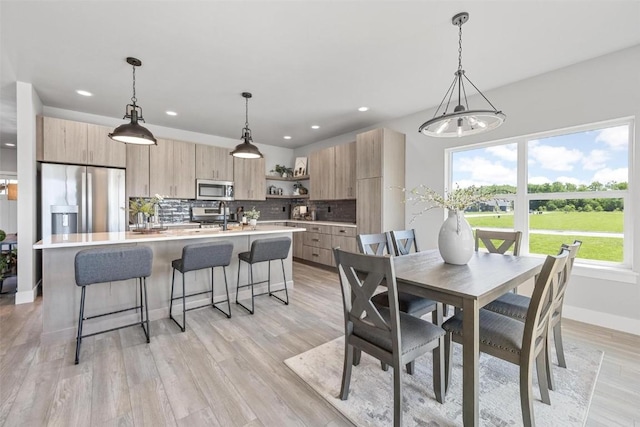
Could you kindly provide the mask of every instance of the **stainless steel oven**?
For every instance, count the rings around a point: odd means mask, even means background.
[[[196,199],[201,200],[209,200],[230,201],[234,201],[234,183],[230,181],[219,181],[203,179],[196,179]]]

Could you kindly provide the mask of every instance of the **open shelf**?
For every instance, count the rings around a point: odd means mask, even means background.
[[[303,175],[295,177],[284,177],[272,175],[267,175],[265,180],[280,181],[292,181],[307,180],[309,179],[309,175]]]
[[[307,194],[305,195],[266,195],[267,200],[268,199],[308,199],[309,195]]]

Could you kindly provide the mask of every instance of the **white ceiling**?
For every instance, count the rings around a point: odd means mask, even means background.
[[[132,72],[124,58],[131,55],[144,61],[137,71],[137,97],[147,123],[239,139],[244,122],[244,101],[240,92],[249,91],[254,95],[249,104],[249,120],[255,142],[294,148],[438,105],[457,68],[458,33],[450,18],[460,11],[470,12],[470,19],[463,27],[463,65],[470,79],[484,91],[640,43],[640,1],[614,1],[140,1],[0,1],[1,35],[1,115],[0,144],[15,141],[15,80],[32,83],[45,106],[120,118],[131,96]],[[79,88],[95,93],[91,98],[81,97],[74,92]],[[638,70],[620,70],[619,78]],[[179,112],[175,118],[165,114],[166,109]],[[369,112],[357,112],[359,106],[369,106]],[[315,124],[322,126],[316,131],[309,127]]]

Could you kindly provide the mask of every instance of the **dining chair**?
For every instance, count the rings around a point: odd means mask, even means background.
[[[479,310],[479,351],[518,365],[520,369],[520,394],[523,422],[526,427],[534,425],[532,390],[532,368],[535,361],[540,394],[543,403],[550,404],[550,399],[545,360],[550,318],[553,312],[554,290],[561,279],[562,273],[569,256],[569,251],[565,249],[560,255],[547,257],[537,278],[527,313],[527,319],[524,323],[515,319],[484,309]],[[452,366],[451,341],[462,343],[464,334],[463,327],[463,311],[444,322],[443,327],[447,333],[445,339],[445,389],[448,389]]]
[[[548,336],[547,355],[546,361],[549,386],[553,390],[555,386],[551,369],[550,344],[552,331],[559,366],[565,368],[567,367],[564,353],[561,328],[563,304],[568,282],[570,278],[575,259],[581,246],[582,242],[576,239],[572,245],[563,244],[560,250],[560,254],[564,250],[568,250],[569,254],[567,262],[560,280],[553,292],[553,310],[549,324],[550,332]],[[507,293],[488,304],[483,308],[513,318],[522,322],[526,321],[531,298],[522,295]]]
[[[387,233],[371,234],[361,234],[357,235],[357,241],[359,250],[362,254],[382,256],[386,254],[392,255],[399,255],[394,251],[395,245],[393,242],[392,231]],[[409,294],[400,292],[398,295],[399,307],[402,312],[413,315],[418,317],[436,310],[436,302],[432,300]],[[381,307],[388,307],[388,293],[385,291],[374,296],[372,300],[375,304]],[[415,242],[415,236],[412,241]]]
[[[511,249],[513,255],[518,256],[520,251],[520,245],[522,237],[522,231],[491,230],[476,229],[475,234],[475,251],[479,250],[480,243],[481,241],[490,253],[495,253],[504,254]]]
[[[399,311],[397,288],[393,257],[359,254],[335,248],[334,253],[341,286],[344,313],[345,345],[343,372],[340,394],[341,400],[347,400],[348,396],[353,364],[354,350],[357,349],[393,367],[394,401],[394,426],[402,426],[402,378],[401,367],[430,351],[433,357],[433,384],[436,401],[444,403],[445,390],[443,381],[444,371],[443,359],[444,355],[443,343],[445,331],[439,326]],[[379,307],[372,303],[373,292],[385,281],[390,301],[389,307]]]
[[[412,247],[414,252],[418,252],[419,251],[414,229],[407,229],[409,230],[392,231],[389,233],[394,252],[396,256],[406,255],[412,252]]]

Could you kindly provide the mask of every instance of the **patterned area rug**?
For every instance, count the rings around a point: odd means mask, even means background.
[[[286,364],[317,392],[357,426],[385,426],[393,424],[393,399],[392,368],[387,372],[382,371],[377,360],[363,353],[360,365],[353,368],[348,400],[343,401],[338,398],[341,383],[344,345],[345,338],[341,337],[286,360]],[[554,364],[555,391],[550,391],[552,406],[546,405],[541,402],[534,370],[534,413],[536,426],[584,426],[603,357],[602,351],[583,349],[566,341],[565,348],[568,369],[563,369]],[[462,385],[461,345],[454,344],[452,381],[444,404],[439,404],[435,399],[432,383],[432,363],[430,354],[417,359],[415,373],[412,377],[403,370],[403,420],[405,426],[462,426]],[[519,395],[519,370],[517,366],[482,353],[480,359],[480,424],[486,426],[521,426],[522,422]]]

